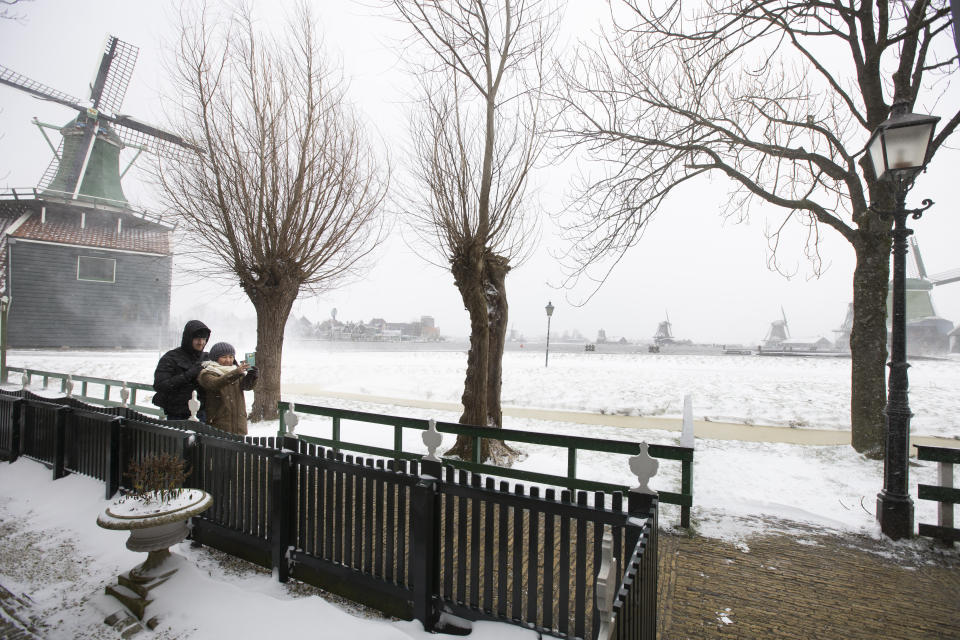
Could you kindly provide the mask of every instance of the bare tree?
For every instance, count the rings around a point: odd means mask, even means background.
[[[756,204],[783,209],[783,221],[770,232],[771,266],[778,269],[777,248],[787,223],[795,220],[806,227],[806,253],[819,273],[818,241],[824,225],[842,235],[855,250],[851,425],[853,448],[873,456],[882,455],[885,399],[886,315],[891,220],[879,212],[894,208],[893,186],[877,179],[863,151],[871,132],[886,119],[894,102],[941,107],[945,116],[929,153],[941,148],[960,122],[957,106],[937,104],[945,84],[935,82],[956,71],[956,59],[950,49],[948,2],[796,2],[789,0],[709,0],[690,13],[680,4],[625,0],[612,11],[613,26],[596,52],[579,55],[558,95],[565,109],[564,143],[587,148],[594,158],[609,161],[609,173],[584,187],[574,209],[580,214],[565,228],[572,243],[570,283],[601,263],[607,269],[638,241],[652,216],[662,208],[672,191],[707,173],[727,176],[733,186],[725,214],[742,221]],[[609,270],[593,277],[602,282]]]
[[[233,11],[228,20],[214,20],[206,14],[184,16],[174,72],[180,107],[180,132],[203,148],[188,163],[163,165],[158,178],[168,205],[195,239],[195,250],[187,249],[209,275],[224,275],[240,285],[257,312],[257,364],[263,375],[255,393],[251,421],[277,417],[284,330],[292,305],[301,292],[313,293],[328,289],[355,272],[382,237],[379,211],[387,189],[387,174],[379,169],[361,126],[345,99],[343,80],[325,63],[311,14],[302,4],[290,21],[288,38],[278,39],[256,31],[249,7]]]
[[[410,120],[413,143],[411,167],[416,180],[408,198],[411,222],[428,244],[438,248],[442,260],[448,265],[470,318],[470,341],[460,423],[501,427],[502,358],[508,318],[506,275],[525,258],[536,236],[536,222],[529,214],[528,179],[544,143],[539,130],[542,119],[540,105],[545,50],[555,23],[554,14],[544,0],[457,0],[441,3],[428,0],[391,0],[394,7],[415,32],[411,49],[421,52],[414,44],[425,45],[429,62],[420,71],[422,99]],[[501,441],[482,440],[479,458],[509,464],[514,452]],[[470,460],[474,450],[470,438],[460,438],[448,454]]]

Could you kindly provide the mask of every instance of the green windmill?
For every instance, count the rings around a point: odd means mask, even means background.
[[[960,268],[930,275],[927,271],[915,237],[910,236],[908,240],[914,261],[914,272],[906,280],[907,342],[908,349],[911,353],[920,355],[927,354],[932,355],[941,354],[949,350],[950,335],[955,326],[951,321],[938,315],[933,301],[933,291],[935,287],[960,281]],[[888,291],[887,304],[887,324],[889,329],[892,316],[891,295]]]
[[[109,35],[87,101],[76,98],[0,65],[0,83],[43,100],[58,103],[76,112],[64,127],[35,122],[55,155],[36,187],[0,191],[0,292],[10,300],[7,336],[11,347],[154,347],[163,340],[168,320],[172,266],[171,226],[159,216],[130,207],[120,180],[142,151],[180,158],[197,150],[179,137],[120,112],[139,52],[138,48]],[[137,153],[121,171],[121,150],[133,148]],[[46,132],[57,129],[62,138],[55,146]]]

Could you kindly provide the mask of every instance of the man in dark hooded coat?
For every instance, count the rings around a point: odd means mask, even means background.
[[[169,420],[184,420],[190,417],[188,403],[193,391],[197,391],[199,401],[203,402],[204,392],[197,379],[202,368],[201,363],[210,359],[209,355],[204,349],[210,337],[210,329],[199,320],[189,320],[184,327],[180,346],[165,353],[160,359],[155,371],[153,384],[155,392],[152,402],[163,410]],[[202,407],[197,417],[203,421]]]

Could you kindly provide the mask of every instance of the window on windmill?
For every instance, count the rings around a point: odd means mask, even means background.
[[[116,259],[103,258],[88,256],[78,256],[77,277],[78,280],[87,281],[106,282],[111,283],[115,282]]]

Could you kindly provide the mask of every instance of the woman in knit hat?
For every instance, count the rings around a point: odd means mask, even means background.
[[[228,343],[220,342],[210,348],[210,360],[204,362],[198,378],[199,383],[206,391],[206,404],[207,424],[231,433],[243,435],[247,434],[246,406],[243,391],[253,389],[258,379],[258,370],[244,362],[236,364],[234,347]]]

